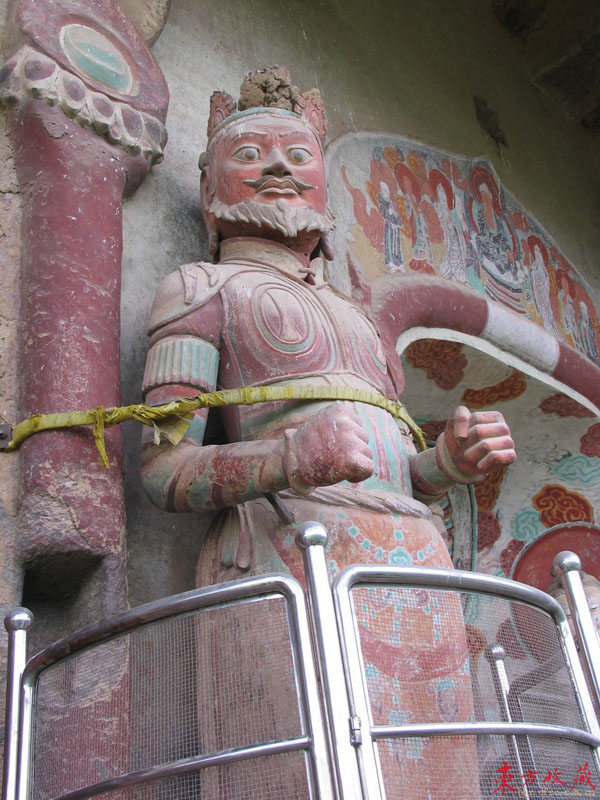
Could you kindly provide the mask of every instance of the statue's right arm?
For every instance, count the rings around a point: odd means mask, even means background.
[[[316,486],[332,484],[344,479],[356,482],[368,477],[373,468],[367,434],[346,404],[335,403],[315,414],[296,430],[288,430],[283,437],[205,446],[203,441],[208,409],[198,410],[183,440],[176,447],[166,441],[154,445],[152,430],[144,429],[142,445],[142,480],[146,493],[154,504],[168,511],[198,511],[235,505],[265,494],[291,488],[300,494],[309,494]],[[189,303],[193,308],[186,310],[185,300],[190,296],[183,271],[169,275],[158,289],[151,318],[151,342],[144,375],[145,404],[156,405],[181,397],[214,390],[217,384],[223,315],[219,292],[214,292],[203,302]]]

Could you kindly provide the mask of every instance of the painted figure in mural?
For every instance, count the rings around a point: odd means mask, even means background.
[[[542,251],[542,247],[539,241],[534,241],[532,249],[532,258],[530,268],[530,279],[533,297],[538,312],[541,318],[544,328],[551,333],[554,333],[554,314],[551,306],[550,293],[550,281],[547,269],[547,253]]]
[[[600,362],[596,341],[596,334],[586,301],[580,300],[580,317],[578,323],[579,336],[582,347],[589,358],[596,363]]]
[[[384,222],[384,258],[386,265],[390,267],[392,271],[401,271],[403,267],[402,248],[402,220],[395,206],[390,193],[390,189],[385,182],[380,182],[380,190],[378,194],[379,210]]]
[[[332,257],[326,236],[334,224],[327,205],[322,143],[327,123],[318,91],[301,93],[290,84],[287,70],[272,68],[246,77],[238,107],[230,96],[216,92],[211,99],[207,152],[201,157],[201,196],[211,250],[218,262],[187,264],[167,277],[157,292],[150,324],[151,343],[144,379],[145,402],[154,404],[212,389],[259,385],[339,386],[365,390],[396,398],[402,370],[395,352],[387,352],[368,312],[327,284],[323,259]],[[294,544],[293,521],[317,520],[330,531],[328,559],[332,572],[354,563],[453,566],[427,506],[454,484],[477,482],[489,471],[516,458],[509,431],[500,413],[457,409],[434,448],[417,454],[407,427],[379,408],[361,403],[293,401],[224,408],[222,415],[226,441],[203,446],[207,411],[199,411],[180,445],[144,443],[143,476],[147,493],[156,505],[174,512],[221,509],[206,539],[197,572],[198,586],[282,569],[302,578],[301,557]],[[366,609],[363,617],[365,657],[379,676],[373,696],[380,722],[468,720],[472,713],[467,649],[458,606],[441,609],[432,629],[432,611],[424,605],[410,611],[421,637],[404,628],[402,608]],[[473,749],[453,746],[453,759],[447,759],[447,744],[435,738],[414,749],[393,746],[383,760],[385,769],[401,765],[406,798],[449,797],[448,786],[456,787],[456,798],[472,797]],[[442,757],[447,768],[445,788],[439,785],[436,765]]]
[[[579,319],[577,319],[573,297],[567,290],[561,289],[558,294],[561,301],[563,323],[566,333],[571,335],[574,346],[582,350],[594,363],[600,363],[594,321],[590,314],[587,302],[579,299]]]
[[[493,278],[501,282],[508,281],[513,285],[518,276],[515,262],[508,256],[512,250],[510,235],[505,227],[502,214],[501,195],[494,179],[484,168],[475,168],[471,177],[474,194],[478,202],[476,217],[476,232],[473,237],[473,244],[483,267]]]
[[[566,333],[571,335],[573,344],[576,348],[580,344],[579,339],[579,332],[577,324],[573,299],[568,291],[561,289],[559,295],[561,302],[564,329]]]
[[[435,186],[434,205],[443,234],[445,247],[443,256],[439,266],[439,272],[442,277],[459,281],[468,285],[467,271],[468,263],[467,243],[464,233],[464,228],[455,209],[455,198],[449,183],[441,174]]]
[[[431,265],[433,258],[430,242],[425,221],[420,210],[421,192],[417,183],[404,178],[400,184],[405,193],[404,200],[407,215],[412,236],[411,265],[417,271],[433,272]]]

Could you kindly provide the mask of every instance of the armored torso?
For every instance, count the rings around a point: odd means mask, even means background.
[[[173,276],[150,326],[153,343],[163,341],[166,348],[171,337],[189,336],[206,342],[219,351],[217,384],[219,388],[234,388],[307,378],[327,378],[327,382],[356,384],[391,397],[395,393],[387,371],[385,353],[375,327],[359,307],[330,287],[323,278],[323,265],[320,259],[312,262],[310,269],[305,268],[299,258],[288,249],[275,243],[249,239],[236,239],[223,242],[221,259],[218,265],[199,263],[184,266]],[[167,375],[156,376],[156,382],[169,380]],[[190,384],[205,388],[190,375]],[[165,354],[165,363],[173,359]]]
[[[198,391],[283,383],[320,384],[347,386],[374,392],[393,398],[395,393],[387,368],[384,350],[375,327],[359,307],[333,289],[323,280],[321,260],[313,261],[309,271],[291,251],[275,243],[242,239],[225,241],[221,261],[216,265],[202,263],[187,265],[167,278],[155,307],[160,311],[151,321],[152,344],[144,381],[147,388],[157,385],[191,386]],[[397,423],[386,412],[356,404],[363,426],[371,433],[373,454],[378,465],[377,475],[368,480],[380,489],[405,492],[410,482],[405,447],[413,445],[401,426],[405,444]],[[252,406],[231,406],[220,410],[230,442],[281,436],[284,430],[301,424],[319,405],[273,402]]]
[[[322,279],[320,263],[310,283],[300,274],[266,265],[260,265],[234,257],[221,263],[218,268],[232,273],[220,291],[223,312],[221,365],[218,383],[224,388],[253,385],[303,377],[345,375],[367,382],[377,391],[387,394],[391,392],[383,349],[375,328],[359,308],[333,291]]]

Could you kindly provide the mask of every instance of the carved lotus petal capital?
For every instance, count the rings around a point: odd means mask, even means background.
[[[59,101],[60,107],[67,116],[74,117],[79,112],[86,102],[86,88],[83,82],[77,77],[60,69],[57,77],[56,86],[60,100]]]
[[[29,46],[25,46],[7,61],[0,72],[0,105],[11,108],[24,105],[31,100],[39,100],[50,106],[58,105],[64,114],[83,127],[91,127],[110,142],[120,146],[130,154],[143,156],[153,164],[162,160],[167,137],[166,129],[160,120],[125,103],[113,100],[101,92],[93,91],[79,77],[60,67],[53,59]]]
[[[55,105],[58,101],[58,95],[55,85],[58,68],[55,62],[43,54],[33,51],[22,61],[20,69],[22,87],[29,97],[36,99],[43,99],[50,105]]]
[[[108,133],[115,115],[115,107],[113,102],[103,94],[91,92],[87,96],[86,104],[90,113],[94,129],[101,134]]]

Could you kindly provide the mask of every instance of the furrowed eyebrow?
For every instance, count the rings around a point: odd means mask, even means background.
[[[283,132],[278,134],[279,138],[285,140],[291,139],[292,140],[301,141],[312,146],[315,144],[314,139],[309,134],[302,131],[290,131],[288,132]]]
[[[270,134],[268,133],[256,131],[247,131],[236,134],[231,141],[233,145],[241,140],[248,139],[252,139],[257,140],[263,142],[268,142],[270,139]]]

